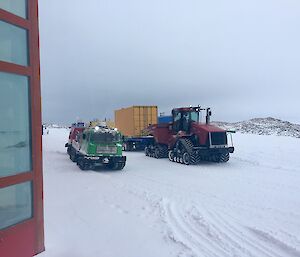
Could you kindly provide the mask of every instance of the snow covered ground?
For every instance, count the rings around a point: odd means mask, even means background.
[[[202,163],[196,166],[186,166],[171,162],[166,159],[156,159],[145,157],[143,153],[127,152],[127,164],[123,171],[112,172],[108,171],[82,171],[70,161],[64,147],[69,130],[51,128],[49,135],[44,135],[44,182],[46,251],[38,256],[45,257],[161,257],[177,256],[181,257],[220,256],[300,256],[300,139],[280,136],[264,136],[244,134],[234,134],[236,151],[227,164],[208,163]]]

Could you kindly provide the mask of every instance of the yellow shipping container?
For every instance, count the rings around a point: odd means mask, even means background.
[[[123,108],[115,111],[115,126],[120,130],[123,135],[128,136],[143,136],[143,130],[151,124],[157,124],[157,117],[158,115],[157,106],[131,106],[133,107]]]

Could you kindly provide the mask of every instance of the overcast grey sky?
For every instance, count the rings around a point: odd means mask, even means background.
[[[78,117],[84,120],[95,118],[113,117],[113,110],[132,105],[158,105],[160,112],[169,113],[173,107],[199,104],[212,107],[214,120],[238,121],[256,117],[272,116],[300,123],[300,0],[215,0],[209,1],[193,0],[42,0],[39,4],[42,93],[44,122],[72,123]]]

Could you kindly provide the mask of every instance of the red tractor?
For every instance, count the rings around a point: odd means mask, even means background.
[[[234,152],[234,146],[228,146],[227,131],[210,124],[210,120],[211,112],[210,108],[204,109],[197,107],[185,107],[183,108],[177,108],[172,110],[172,122],[152,125],[147,128],[149,135],[153,135],[153,140],[149,143],[145,149],[146,156],[158,158],[169,158],[170,161],[182,163],[187,165],[192,164],[196,164],[203,160],[205,161],[222,162],[227,162],[229,159],[229,154]],[[206,123],[199,123],[199,117],[202,111],[206,111]]]

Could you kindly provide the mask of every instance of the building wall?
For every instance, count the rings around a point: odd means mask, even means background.
[[[1,0],[0,5],[0,132],[0,207],[1,211],[0,218],[0,255],[7,257],[29,257],[44,250],[43,205],[42,155],[41,122],[41,103],[38,28],[38,9],[37,0]]]

